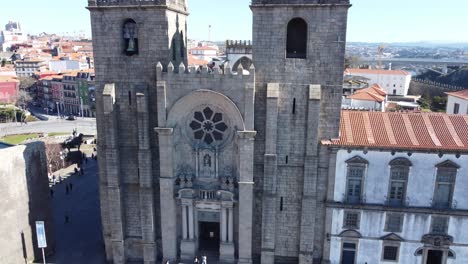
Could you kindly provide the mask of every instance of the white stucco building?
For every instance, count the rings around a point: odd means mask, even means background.
[[[448,97],[447,104],[446,113],[451,114],[468,114],[468,89],[464,90],[455,92],[448,92],[446,93]]]
[[[330,255],[330,263],[335,264],[374,263],[441,264],[468,263],[468,160],[468,124],[463,117],[455,115],[419,113],[395,113],[342,111],[340,139],[321,142],[330,150],[329,166],[337,168],[329,173],[326,206],[326,236],[324,257]]]
[[[401,70],[391,70],[369,69],[346,69],[344,73],[346,77],[347,76],[361,76],[370,79],[369,83],[376,83],[386,90],[389,95],[394,95],[407,96],[409,87],[411,80],[411,73]]]

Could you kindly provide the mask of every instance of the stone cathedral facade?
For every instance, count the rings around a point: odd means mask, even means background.
[[[223,69],[193,68],[187,66],[187,25],[188,9],[187,0],[88,0],[91,15],[97,88],[97,111],[101,212],[107,260],[112,263],[158,263],[162,260],[189,260],[198,254],[206,252],[227,263],[328,263],[323,257],[325,238],[325,201],[328,170],[328,151],[320,148],[320,139],[338,137],[347,19],[349,0],[253,0],[250,7],[253,14],[253,65],[248,69],[239,68],[233,69],[226,63]]]

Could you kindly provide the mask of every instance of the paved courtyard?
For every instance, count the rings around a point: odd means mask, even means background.
[[[97,167],[97,161],[89,158],[87,163],[84,163],[84,175],[73,175],[74,165],[60,172],[62,177],[70,175],[60,183],[55,185],[52,189],[54,190],[53,200],[54,212],[54,222],[56,238],[56,254],[48,260],[49,263],[66,264],[98,264],[105,263],[104,246],[101,233],[101,225],[99,199]],[[66,184],[72,184],[72,189],[66,194]],[[65,221],[68,216],[68,223]]]

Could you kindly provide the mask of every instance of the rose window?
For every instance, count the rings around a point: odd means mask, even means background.
[[[194,114],[193,119],[189,125],[193,131],[194,138],[198,140],[203,140],[205,143],[210,144],[214,141],[222,141],[224,133],[228,128],[224,121],[221,113],[215,113],[211,108],[207,107],[200,111],[196,111]]]

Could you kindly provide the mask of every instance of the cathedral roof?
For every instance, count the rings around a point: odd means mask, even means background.
[[[417,150],[429,150],[468,151],[468,115],[456,115],[441,113],[426,113],[382,112],[354,111],[342,111],[341,116],[341,122],[340,135],[339,139],[325,140],[321,143],[325,145],[348,146],[375,148],[398,149]]]

